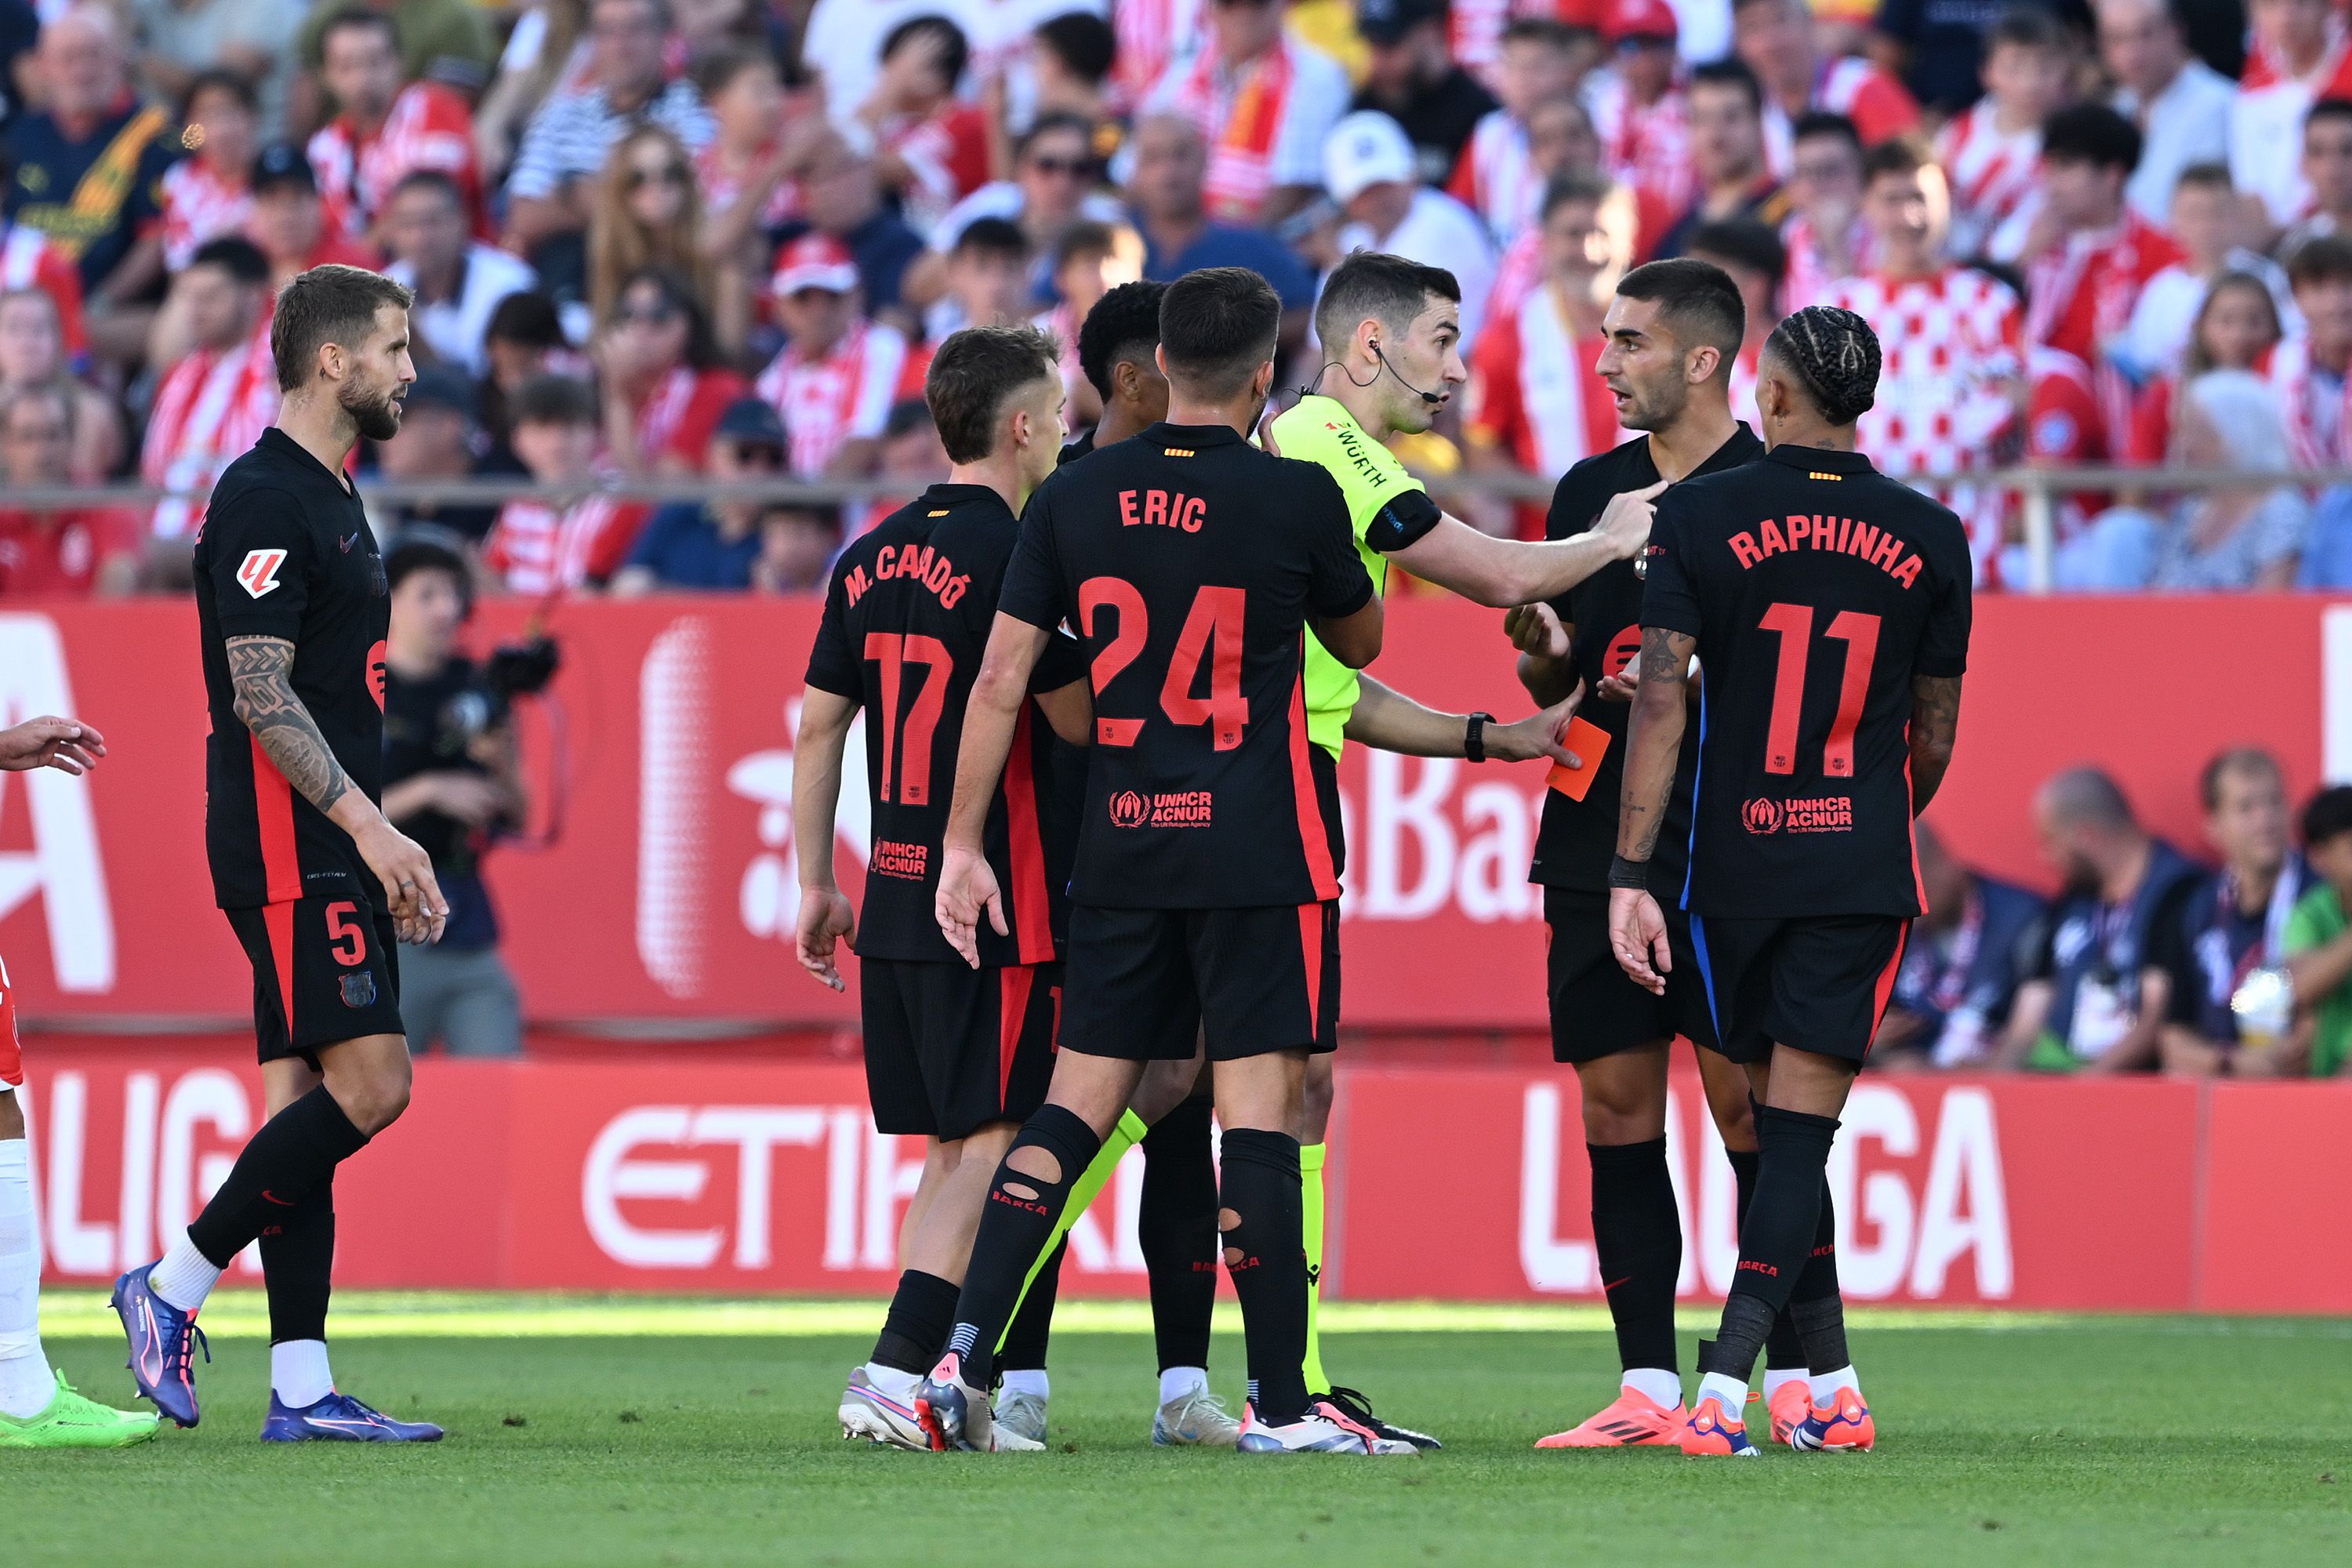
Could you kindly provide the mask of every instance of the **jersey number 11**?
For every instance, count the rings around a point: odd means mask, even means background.
[[[1767,607],[1759,628],[1780,634],[1780,650],[1767,732],[1767,773],[1793,774],[1798,731],[1811,647],[1814,607],[1777,602]],[[1824,750],[1822,771],[1829,776],[1853,777],[1854,738],[1868,691],[1881,624],[1880,616],[1844,610],[1830,620],[1824,635],[1848,644],[1838,703]]]

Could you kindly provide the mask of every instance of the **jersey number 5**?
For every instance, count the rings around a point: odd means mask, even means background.
[[[1812,606],[1774,602],[1764,614],[1759,627],[1780,635],[1780,649],[1767,735],[1766,773],[1772,774],[1793,774],[1798,730],[1805,684],[1814,613]],[[1845,610],[1832,617],[1825,629],[1825,637],[1843,640],[1847,647],[1838,704],[1823,752],[1822,770],[1825,775],[1852,778],[1853,772],[1853,742],[1868,690],[1881,624],[1880,616]]]
[[[868,633],[864,648],[865,658],[879,665],[884,724],[879,798],[887,803],[893,798],[894,771],[898,803],[914,807],[928,805],[933,737],[943,709],[953,661],[950,652],[937,637]],[[899,715],[905,667],[910,664],[930,667],[901,722]]]
[[[1210,727],[1214,750],[1234,750],[1241,744],[1249,712],[1240,684],[1246,599],[1244,588],[1204,584],[1198,591],[1176,641],[1159,698],[1162,712],[1176,725]],[[1098,614],[1107,607],[1116,614],[1116,629],[1093,659],[1090,681],[1098,707],[1109,685],[1143,650],[1149,637],[1148,614],[1140,591],[1123,579],[1100,575],[1082,583],[1079,596],[1081,632],[1096,637]],[[1097,716],[1097,740],[1107,746],[1136,745],[1145,720]],[[1208,664],[1209,691],[1205,699],[1192,695],[1204,660]]]

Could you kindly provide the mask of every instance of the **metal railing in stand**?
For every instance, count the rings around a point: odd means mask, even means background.
[[[2208,490],[2294,487],[2312,491],[2352,482],[2352,469],[2282,473],[2134,467],[2018,468],[1952,475],[1896,477],[1925,490],[1963,486],[2016,492],[2028,565],[2027,592],[2048,593],[2053,588],[2059,500],[2075,494],[2151,502]],[[782,501],[829,506],[908,498],[926,480],[909,479],[826,481],[772,479],[728,482],[671,478],[601,480],[572,489],[549,488],[527,478],[361,482],[361,497],[374,510],[492,506],[520,498],[563,504],[592,495],[656,504],[674,501]],[[167,499],[202,499],[205,490],[124,483],[100,487],[0,487],[0,507],[36,511],[150,506]],[[1478,495],[1516,501],[1546,501],[1553,493],[1555,479],[1528,472],[1464,472],[1423,475],[1434,490],[1445,495]]]

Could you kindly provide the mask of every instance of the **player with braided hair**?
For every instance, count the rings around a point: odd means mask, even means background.
[[[1642,666],[1631,717],[1615,858],[1609,872],[1611,945],[1628,975],[1660,995],[1675,960],[1658,899],[1675,897],[1688,915],[1690,944],[1721,1054],[1748,1071],[1759,1161],[1717,1336],[1700,1344],[1701,1382],[1680,1440],[1685,1454],[1754,1456],[1743,1420],[1748,1374],[1776,1316],[1785,1308],[1804,1344],[1811,1408],[1786,1438],[1797,1449],[1866,1449],[1875,1435],[1846,1346],[1824,1173],[1839,1117],[1890,999],[1911,921],[1924,910],[1911,823],[1935,795],[1951,757],[1969,627],[1971,568],[1966,533],[1951,510],[1878,473],[1856,449],[1856,422],[1874,401],[1882,351],[1868,321],[1850,310],[1813,305],[1785,319],[1763,346],[1756,400],[1766,456],[1743,467],[1686,479],[1657,500],[1642,620]],[[1702,690],[1687,870],[1679,888],[1650,889],[1649,875],[1685,735],[1685,684],[1696,655]]]

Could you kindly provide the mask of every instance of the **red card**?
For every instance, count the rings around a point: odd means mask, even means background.
[[[1580,717],[1571,716],[1563,741],[1564,747],[1578,757],[1583,765],[1575,771],[1556,763],[1548,773],[1547,784],[1575,801],[1585,799],[1612,740],[1609,732]]]

